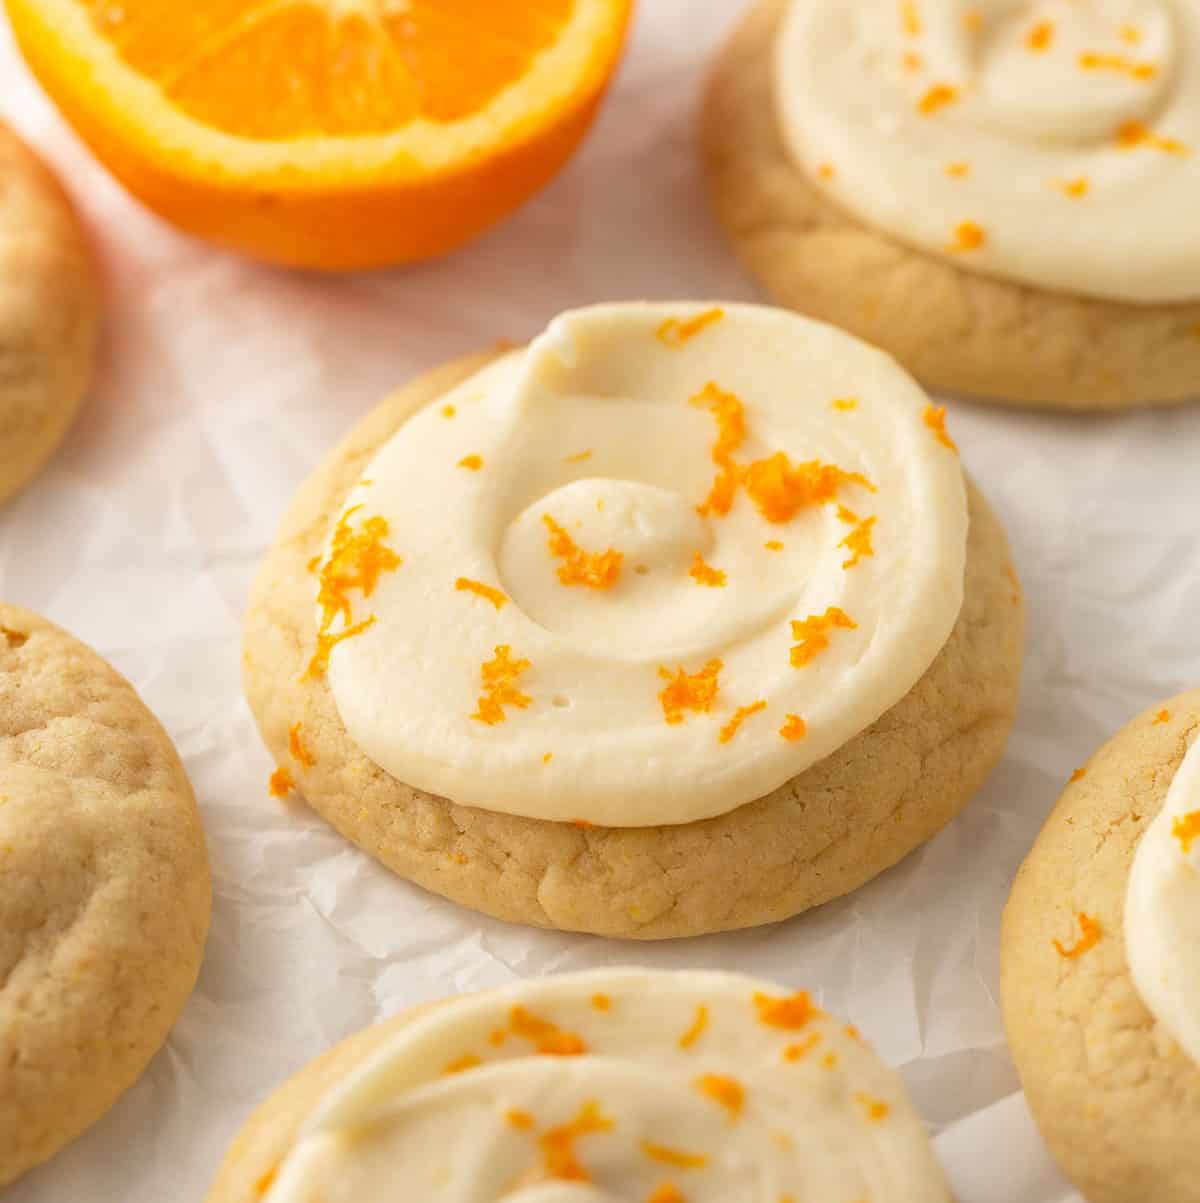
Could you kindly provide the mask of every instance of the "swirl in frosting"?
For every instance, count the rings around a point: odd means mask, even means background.
[[[1162,809],[1139,840],[1128,884],[1124,918],[1126,953],[1133,980],[1146,1006],[1195,1063],[1200,1066],[1200,740],[1195,740],[1174,777]]]
[[[1191,0],[848,0],[836,4],[793,0],[777,46],[776,104],[788,149],[814,182],[869,226],[965,267],[1051,290],[1128,302],[1162,303],[1200,300],[1200,241],[1193,232],[1200,207],[1200,7]]]
[[[383,1203],[401,1199],[433,1203],[776,1203],[949,1203],[949,1194],[924,1132],[899,1079],[857,1035],[818,1008],[806,992],[792,993],[730,973],[614,969],[553,977],[448,1002],[401,1029],[347,1080],[324,1097],[274,1178],[265,1203]]]
[[[539,818],[617,826],[677,824],[724,813],[773,790],[862,731],[913,687],[947,640],[961,607],[967,519],[963,473],[939,412],[892,360],[839,331],[759,306],[602,305],[560,316],[529,348],[506,355],[406,422],[378,453],[348,498],[319,571],[320,671],[324,664],[342,721],[358,746],[387,772],[409,784],[465,804]]]

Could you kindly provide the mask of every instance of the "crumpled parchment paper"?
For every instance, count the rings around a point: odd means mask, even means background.
[[[200,984],[166,1046],[137,1086],[88,1134],[6,1192],[3,1203],[200,1203],[225,1148],[249,1110],[288,1074],[344,1036],[413,1003],[551,972],[613,963],[730,968],[816,989],[823,1005],[858,1025],[904,1074],[947,1166],[959,1203],[1077,1203],[1045,1153],[1019,1091],[998,1013],[998,924],[1009,881],[1070,772],[1139,708],[1200,681],[1196,612],[1200,589],[1200,408],[1083,420],[952,405],[951,427],[968,465],[1008,524],[1030,611],[1023,707],[1005,760],[986,787],[948,831],[867,888],[792,922],[750,932],[653,946],[530,931],[476,916],[391,877],[305,810],[267,797],[269,763],[239,689],[239,623],[251,576],[295,487],[341,433],[391,388],[421,370],[502,337],[527,339],[560,309],[609,298],[759,298],[722,240],[705,204],[694,131],[705,66],[743,5],[737,0],[642,0],[630,53],[594,134],[563,176],[512,221],[453,259],[409,270],[324,280],[256,266],[181,236],[135,205],[89,157],[29,78],[0,19],[0,111],[56,164],[87,218],[107,272],[108,323],[97,385],[71,438],[40,481],[0,513],[0,596],[41,611],[93,645],[132,680],[175,738],[201,800],[217,891],[211,936]]]

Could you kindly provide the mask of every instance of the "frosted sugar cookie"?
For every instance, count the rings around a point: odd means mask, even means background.
[[[0,606],[0,984],[0,1186],[49,1158],[101,1117],[137,1079],[164,1040],[195,983],[207,932],[211,902],[207,859],[199,815],[184,769],[168,737],[128,683],[95,653],[40,617],[12,606]]]
[[[779,302],[844,327],[891,352],[927,386],[1003,401],[1076,409],[1100,409],[1183,400],[1200,395],[1200,242],[1192,232],[1200,201],[1200,12],[1190,0],[844,0],[759,0],[724,51],[712,78],[703,119],[707,169],[716,210],[741,257]]]
[[[15,493],[37,473],[62,439],[91,380],[99,314],[99,298],[91,253],[69,202],[52,176],[6,125],[0,122],[0,501]]]
[[[251,1117],[229,1154],[207,1203],[312,1203],[319,1199],[380,1203],[400,1198],[429,1203],[504,1200],[508,1203],[734,1203],[858,1203],[866,1198],[898,1203],[950,1203],[946,1184],[902,1083],[854,1030],[836,1022],[803,991],[792,993],[735,974],[612,969],[553,977],[450,1000],[360,1033],[294,1076]]]
[[[1001,753],[1015,706],[1023,620],[1002,530],[964,476],[942,414],[889,358],[844,334],[782,311],[744,306],[603,305],[560,316],[529,348],[454,364],[411,385],[370,415],[302,489],[253,590],[245,636],[245,688],[280,775],[342,832],[403,876],[491,915],[542,925],[645,938],[684,935],[781,919],[861,885],[938,830],[972,795]]]
[[[1200,1120],[1200,691],[1165,702],[1132,721],[1074,775],[1016,879],[1004,917],[1002,979],[1005,1016],[1012,1049],[1032,1109],[1051,1150],[1091,1203],[1197,1203],[1200,1186],[1182,1150],[1191,1149]]]

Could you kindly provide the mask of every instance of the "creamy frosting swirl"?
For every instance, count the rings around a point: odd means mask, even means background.
[[[561,316],[529,347],[496,362],[403,425],[376,456],[347,502],[319,573],[330,685],[345,727],[362,750],[397,779],[459,802],[539,818],[620,826],[675,824],[717,815],[766,794],[857,735],[912,688],[944,645],[961,607],[966,528],[965,485],[953,444],[924,394],[889,358],[839,331],[765,307],[603,305]]]
[[[1124,924],[1127,957],[1134,983],[1147,1007],[1193,1061],[1200,1065],[1200,740],[1194,742],[1173,779],[1162,809],[1141,837],[1136,851],[1127,889]]]
[[[836,4],[794,0],[778,40],[776,71],[777,109],[789,150],[816,183],[861,220],[897,238],[963,266],[1052,290],[1142,304],[1200,300],[1200,242],[1193,233],[1200,208],[1200,7],[1191,0],[848,0]]]
[[[811,998],[732,974],[614,969],[552,977],[445,1003],[399,1031],[357,1071],[323,1098],[265,1195],[267,1203],[385,1203],[398,1199],[435,1203],[778,1203],[948,1203],[950,1194],[899,1078],[857,1036],[815,1006]]]

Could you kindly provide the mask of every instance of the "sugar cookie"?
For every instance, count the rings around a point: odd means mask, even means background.
[[[200,820],[188,779],[170,740],[129,684],[95,653],[50,623],[18,607],[0,605],[0,983],[0,1186],[52,1156],[106,1113],[157,1052],[196,982],[212,904],[207,860]]]
[[[245,688],[269,749],[312,806],[342,832],[403,876],[484,912],[532,924],[646,938],[694,934],[781,919],[858,887],[930,837],[962,807],[998,759],[1013,717],[1021,656],[1022,610],[1001,528],[963,474],[940,414],[888,358],[834,330],[779,311],[748,307],[608,305],[563,316],[526,350],[449,365],[402,390],[362,423],[302,489],[254,588],[245,631]]]

